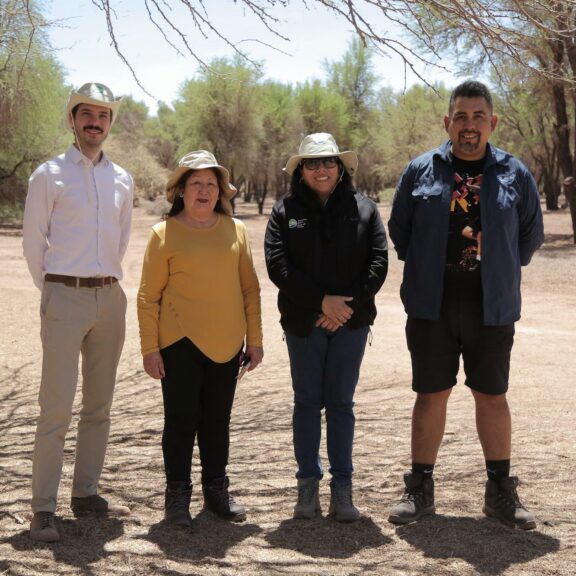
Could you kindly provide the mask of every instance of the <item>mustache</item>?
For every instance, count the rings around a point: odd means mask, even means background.
[[[83,128],[83,131],[90,130],[96,130],[102,133],[103,131],[100,127],[92,125],[88,125]]]

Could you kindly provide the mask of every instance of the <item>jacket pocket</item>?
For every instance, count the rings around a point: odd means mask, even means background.
[[[497,199],[497,205],[500,210],[508,210],[518,203],[520,196],[514,180],[513,182],[505,181],[499,177],[498,180],[499,185]]]
[[[442,197],[443,187],[440,182],[431,182],[426,179],[423,181],[417,181],[414,186],[411,193],[412,198],[416,203],[436,202],[440,201]]]

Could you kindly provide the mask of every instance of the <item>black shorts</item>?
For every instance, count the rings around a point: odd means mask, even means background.
[[[450,299],[443,302],[440,319],[436,321],[408,318],[406,325],[406,335],[408,347],[411,355],[413,378],[412,387],[415,392],[424,393],[439,392],[451,388],[456,384],[460,355],[462,355],[466,379],[465,384],[472,389],[481,393],[497,395],[507,393],[508,386],[511,350],[513,345],[515,327],[513,323],[505,326],[484,326],[483,321],[483,313],[481,301]]]

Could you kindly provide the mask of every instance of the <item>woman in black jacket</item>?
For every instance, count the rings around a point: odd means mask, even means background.
[[[318,133],[306,136],[300,146],[299,153],[289,159],[284,169],[291,177],[290,194],[275,205],[267,227],[265,242],[265,255],[269,277],[279,289],[278,303],[289,354],[294,394],[293,437],[298,470],[298,501],[294,510],[294,518],[313,518],[320,510],[318,490],[323,471],[319,456],[321,433],[321,409],[325,409],[327,428],[327,447],[331,476],[331,498],[329,514],[339,521],[352,522],[360,517],[352,501],[352,450],[354,431],[353,399],[369,329],[376,315],[375,296],[385,280],[388,263],[386,233],[376,204],[353,188],[352,177],[358,165],[357,155],[351,151],[341,152],[331,134]]]

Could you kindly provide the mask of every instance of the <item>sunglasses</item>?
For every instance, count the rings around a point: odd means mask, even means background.
[[[339,163],[339,159],[336,157],[327,157],[325,158],[309,158],[303,159],[301,163],[303,167],[311,171],[316,170],[320,167],[321,163],[325,168],[332,168],[336,167]]]

